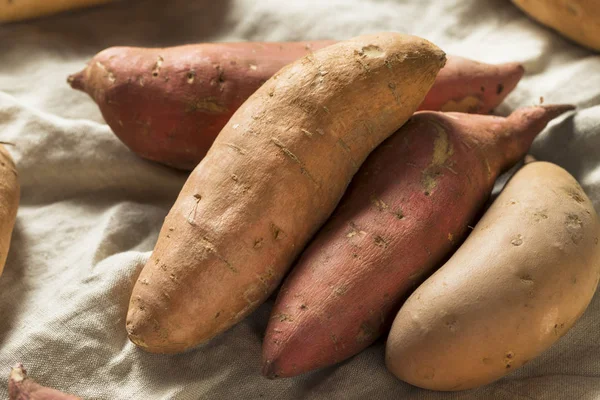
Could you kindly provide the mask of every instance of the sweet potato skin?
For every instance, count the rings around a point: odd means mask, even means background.
[[[575,42],[583,46],[596,51],[600,51],[600,8],[597,0],[511,0],[530,17],[538,22],[551,28]]]
[[[504,100],[507,95],[514,89],[524,73],[524,68],[518,63],[510,63],[494,65],[483,63],[457,56],[450,56],[446,65],[439,73],[434,85],[419,108],[419,110],[426,110],[483,114],[489,113]]]
[[[260,305],[273,291],[299,252],[318,228],[330,215],[359,166],[370,152],[409,118],[419,105],[445,61],[445,54],[435,46],[422,39],[395,33],[362,36],[324,48],[287,66],[269,80],[240,107],[220,134],[206,156],[190,176],[166,219],[151,257],[143,269],[133,289],[126,324],[130,340],[149,352],[180,352],[207,340],[235,324]]]
[[[2,274],[7,258],[10,246],[12,233],[16,219],[20,196],[20,188],[17,171],[13,159],[3,145],[0,145],[0,275]]]
[[[69,83],[75,88],[84,90],[99,104],[103,117],[119,138],[131,149],[143,158],[156,161],[179,169],[192,170],[205,155],[218,134],[236,110],[268,79],[284,66],[312,52],[335,42],[331,41],[312,42],[266,43],[209,43],[198,45],[189,45],[160,49],[124,47],[112,47],[98,54],[81,73],[69,76]]]
[[[263,374],[271,378],[292,376],[341,361],[363,350],[386,331],[407,292],[436,267],[462,240],[468,226],[485,202],[499,173],[523,157],[536,134],[541,131],[549,119],[571,107],[550,106],[521,109],[507,118],[456,113],[420,112],[370,155],[357,174],[335,212],[304,252],[280,290],[268,324],[263,345]]]
[[[8,385],[9,395],[9,400],[81,400],[79,397],[61,392],[55,389],[42,386],[37,383],[32,379],[27,376],[27,372],[21,363],[11,369]]]
[[[395,376],[411,384],[433,390],[464,390],[487,384],[517,369],[547,349],[568,331],[583,313],[595,293],[600,277],[600,246],[598,242],[600,224],[592,203],[574,178],[562,168],[548,162],[532,162],[517,171],[481,219],[465,242],[449,260],[414,292],[402,307],[394,321],[386,346],[386,365]]]
[[[192,170],[203,158],[217,135],[238,107],[270,77],[287,64],[335,42],[323,40],[310,42],[266,43],[261,42],[200,44],[158,49],[119,47],[110,48],[96,55],[82,72],[69,76],[71,87],[87,92],[99,106],[105,120],[119,138],[131,149],[142,157],[184,170]],[[496,65],[484,64],[452,55],[445,67],[441,70],[419,109],[483,113],[488,113],[506,97],[523,75],[523,68],[515,63]]]
[[[49,15],[69,10],[107,3],[114,0],[46,0],[42,1],[36,0],[17,0],[15,1],[6,1],[0,2],[0,22],[8,22],[25,20]]]

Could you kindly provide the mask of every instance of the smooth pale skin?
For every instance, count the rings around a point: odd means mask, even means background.
[[[166,219],[151,257],[143,269],[133,289],[126,324],[129,337],[136,345],[150,352],[174,353],[184,351],[217,335],[241,320],[264,302],[277,286],[294,259],[335,208],[352,177],[369,153],[403,124],[419,106],[445,61],[445,54],[433,44],[421,38],[394,33],[362,36],[324,48],[285,67],[258,89],[236,112],[219,135],[204,159],[191,174]]]
[[[67,79],[72,88],[86,92],[98,105],[107,123],[124,144],[141,157],[183,170],[193,170],[203,158],[218,134],[234,113],[252,93],[284,66],[314,51],[335,43],[329,40],[322,41],[269,43],[257,42],[229,43],[206,43],[163,48],[111,47],[95,55],[85,68]],[[499,104],[514,88],[523,75],[523,67],[517,63],[492,65],[450,55],[446,65],[441,71],[418,109],[480,113],[487,113]]]
[[[600,51],[600,3],[596,0],[512,0],[516,5],[532,18],[545,25],[557,31],[568,38],[580,44],[593,50]]]
[[[410,296],[397,315],[388,338],[386,350],[386,366],[395,376],[413,385],[432,390],[463,390],[487,384],[515,370],[547,349],[569,330],[585,310],[595,292],[600,274],[599,220],[591,202],[575,179],[564,169],[548,162],[534,162],[526,165],[514,175],[457,252]]]
[[[18,174],[13,160],[2,144],[0,146],[0,276],[4,268],[10,246],[12,232],[15,224],[20,194],[20,188],[18,180]]]
[[[497,176],[523,158],[533,140],[554,117],[573,108],[564,104],[520,108],[507,118],[459,113],[418,112],[397,132],[371,153],[353,180],[335,212],[306,248],[279,291],[263,341],[263,374],[271,378],[292,376],[339,362],[363,350],[388,330],[405,297],[456,248],[488,198]]]
[[[73,9],[87,7],[100,4],[107,3],[114,0],[5,0],[0,3],[0,22],[5,22],[18,21],[40,17],[49,15]]]

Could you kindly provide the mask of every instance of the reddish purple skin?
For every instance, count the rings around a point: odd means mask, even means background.
[[[68,80],[72,87],[87,92],[98,105],[106,122],[123,142],[141,157],[184,170],[192,170],[202,159],[225,124],[242,103],[268,79],[284,66],[316,50],[331,45],[334,41],[323,40],[310,42],[264,43],[257,42],[200,44],[158,49],[123,47],[113,47],[98,53],[83,71],[70,76]],[[523,67],[516,63],[490,65],[451,55],[419,109],[425,110],[457,111],[475,113],[488,113],[511,92],[523,75]]]
[[[115,47],[105,50],[94,57],[83,71],[69,77],[70,86],[87,92],[99,106],[105,120],[119,138],[132,150],[142,157],[184,170],[192,170],[204,156],[220,131],[240,105],[268,79],[284,66],[318,49],[334,43],[332,40],[315,42],[279,43],[236,43],[191,45],[159,49],[150,49],[127,47]]]
[[[527,107],[506,118],[455,113],[420,112],[372,153],[362,166],[333,215],[304,252],[282,287],[272,312],[263,345],[263,374],[269,378],[293,376],[342,361],[366,348],[388,329],[405,296],[425,275],[431,273],[462,240],[471,223],[487,199],[497,176],[524,156],[534,138],[551,118],[571,108],[567,106]]]

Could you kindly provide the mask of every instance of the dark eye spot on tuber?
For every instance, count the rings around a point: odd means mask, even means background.
[[[385,239],[378,235],[374,237],[374,242],[377,246],[385,248],[387,247],[389,243]]]
[[[504,85],[500,83],[501,84],[498,84],[496,93],[498,94],[498,95],[502,93],[504,89]]]
[[[520,277],[520,281],[525,284],[532,284],[535,282],[530,274],[525,274],[521,276]]]
[[[484,86],[480,86],[482,87],[480,88],[482,92],[485,92],[485,87]]]
[[[523,238],[521,234],[516,235],[511,241],[511,244],[514,246],[519,246],[523,244]]]
[[[187,82],[188,84],[192,84],[194,82],[195,76],[195,71],[189,71],[187,75]]]

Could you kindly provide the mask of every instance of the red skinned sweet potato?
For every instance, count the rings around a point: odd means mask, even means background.
[[[105,120],[119,138],[132,150],[142,157],[184,170],[192,170],[204,156],[217,135],[240,105],[269,78],[285,65],[318,49],[334,43],[333,41],[266,43],[253,42],[241,43],[209,43],[159,49],[151,48],[116,47],[106,49],[95,56],[84,70],[67,78],[72,87],[87,92],[99,106]],[[515,63],[496,65],[485,64],[458,57],[449,57],[447,68],[443,68],[419,109],[487,113],[500,103],[523,76],[523,68]]]
[[[81,400],[79,397],[61,392],[55,389],[42,386],[37,383],[32,379],[28,377],[25,369],[21,363],[11,369],[8,385],[9,395],[9,400]]]
[[[268,377],[289,377],[342,361],[366,348],[387,329],[409,290],[443,261],[464,237],[468,224],[472,222],[490,194],[496,177],[525,155],[533,139],[546,125],[548,121],[573,107],[569,106],[539,106],[517,110],[507,118],[456,113],[420,112],[369,156],[355,177],[335,212],[302,255],[283,285],[272,312],[263,344],[263,374]]]

